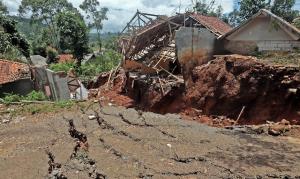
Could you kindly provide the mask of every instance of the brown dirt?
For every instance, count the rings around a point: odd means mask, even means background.
[[[273,66],[264,64],[251,57],[235,55],[229,56],[220,56],[207,64],[194,68],[192,76],[192,82],[187,89],[183,83],[174,83],[164,86],[165,93],[163,94],[157,77],[140,77],[136,79],[130,79],[128,74],[121,70],[114,81],[114,86],[109,90],[105,89],[107,84],[100,86],[98,96],[105,103],[111,103],[127,107],[132,107],[161,114],[172,113],[181,114],[185,119],[194,120],[214,126],[225,126],[232,125],[241,112],[244,105],[245,109],[238,124],[263,124],[269,121],[278,122],[285,119],[291,122],[291,124],[300,124],[300,104],[298,101],[300,97],[300,93],[297,89],[300,85],[300,76],[299,69],[292,67]]]
[[[208,65],[196,67],[193,73],[194,86],[186,90],[187,94],[188,104],[197,109],[202,109],[204,114],[211,115],[224,115],[236,120],[244,105],[246,107],[242,117],[241,124],[261,124],[267,121],[272,121],[277,122],[286,119],[295,124],[299,124],[300,120],[299,112],[300,108],[298,101],[300,97],[299,90],[295,93],[289,92],[289,89],[297,89],[300,84],[300,76],[299,69],[293,68],[269,66],[263,64],[250,57],[234,55],[232,56],[225,56],[219,57]]]

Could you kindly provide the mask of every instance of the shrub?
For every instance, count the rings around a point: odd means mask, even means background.
[[[22,98],[20,95],[15,94],[5,93],[5,95],[3,99],[4,104],[5,103],[20,102]]]
[[[57,50],[51,47],[47,47],[46,49],[47,55],[49,62],[50,63],[54,63],[58,61],[56,60],[58,56],[58,54]]]
[[[2,98],[3,103],[10,104],[8,103],[17,102],[21,102],[22,100],[31,101],[43,101],[47,100],[47,97],[41,92],[32,91],[32,92],[25,96],[22,96],[17,94],[5,93],[5,95],[3,99]]]
[[[59,63],[55,64],[51,64],[49,68],[50,69],[54,71],[55,72],[64,72],[68,73],[70,69],[74,68],[72,69],[74,69],[76,65],[73,63]]]
[[[24,100],[33,101],[43,101],[47,100],[47,98],[44,94],[43,92],[32,91],[31,93],[30,93],[24,97],[23,98]]]

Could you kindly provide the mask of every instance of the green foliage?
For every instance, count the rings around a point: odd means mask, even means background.
[[[49,66],[49,70],[50,69],[55,72],[63,72],[68,73],[70,69],[74,69],[75,68],[75,64],[73,63],[57,63],[55,64],[56,63],[52,64]]]
[[[21,96],[17,94],[14,94],[6,93],[3,99],[2,99],[5,104],[8,104],[13,102],[30,101],[43,101],[47,100],[47,97],[43,94],[45,93],[34,91],[32,91],[32,92],[25,96]]]
[[[298,18],[293,21],[293,25],[299,29],[300,29],[300,18]]]
[[[8,14],[8,12],[7,7],[3,4],[2,0],[0,0],[0,14]]]
[[[92,79],[92,78],[96,76],[100,73],[109,71],[114,68],[120,63],[121,55],[117,52],[113,50],[109,49],[110,50],[106,50],[102,56],[100,56],[93,60],[93,62],[81,65],[79,69],[77,70],[77,74],[81,79],[86,80]],[[57,72],[62,71],[67,73],[71,69],[75,69],[76,65],[77,64],[71,63],[61,63],[57,64],[51,64],[49,68],[54,71]]]
[[[19,50],[26,58],[29,58],[30,54],[30,46],[28,42],[25,38],[25,37],[21,35],[18,31],[16,27],[16,22],[13,20],[5,16],[1,15],[0,16],[0,53],[4,54],[8,52],[13,50],[13,48],[15,48]]]
[[[242,21],[248,19],[258,12],[259,12],[260,9],[268,8],[270,5],[270,1],[268,0],[242,0],[240,3],[240,11],[239,15]]]
[[[5,103],[20,102],[22,98],[20,95],[14,94],[5,94],[4,98],[2,98],[3,102]]]
[[[293,6],[295,5],[296,0],[274,0],[274,3],[272,7],[271,6],[271,11],[275,14],[281,17],[289,22],[291,22],[299,15],[299,11],[293,10]]]
[[[236,9],[235,9],[226,16],[225,17],[225,22],[226,22],[232,26],[234,27],[238,26],[241,22],[242,21],[240,15],[240,11]]]
[[[35,55],[39,55],[43,57],[47,57],[47,50],[45,46],[41,46],[37,45],[36,46],[32,46],[32,54]]]
[[[274,0],[273,2],[270,0],[242,0],[240,4],[240,11],[238,15],[241,20],[245,20],[249,18],[255,14],[261,9],[268,9],[275,14],[280,17],[281,17],[289,22],[290,22],[299,15],[299,11],[294,10],[293,7],[294,6],[296,1],[294,0]]]
[[[76,11],[78,10],[73,7],[72,3],[71,3],[66,0],[22,0],[20,5],[19,8],[19,12],[21,16],[28,15],[30,15],[31,18],[30,18],[33,23],[41,23],[45,24],[46,29],[48,32],[47,36],[48,40],[52,43],[50,44],[58,49],[59,49],[59,34],[57,29],[57,25],[55,23],[55,19],[56,15],[64,11]]]
[[[87,30],[88,30],[83,19],[80,15],[80,14],[72,12],[73,11],[65,11],[67,12],[60,13],[57,17],[56,21],[59,28],[60,40],[60,45],[63,51],[64,50],[70,50],[76,59],[78,60],[77,67],[79,67],[84,56],[84,55],[88,53],[88,39]]]
[[[63,101],[59,101],[54,104],[54,107],[57,108],[64,108],[64,109],[68,108],[68,109],[72,107],[75,103],[74,101],[69,100],[65,100]]]
[[[97,0],[84,0],[80,7],[87,15],[87,20],[89,21],[88,25],[90,29],[95,28],[97,32],[97,38],[98,44],[101,51],[102,46],[101,35],[101,31],[103,27],[103,20],[107,20],[107,16],[108,8],[101,8],[100,6],[100,2]]]
[[[32,92],[27,95],[23,98],[24,100],[33,101],[46,101],[47,99],[47,98],[44,94],[43,92],[32,91]]]
[[[55,63],[58,56],[58,54],[57,50],[49,46],[49,47],[46,48],[46,51],[47,57],[49,61],[49,63]]]

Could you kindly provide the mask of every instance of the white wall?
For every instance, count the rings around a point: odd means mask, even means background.
[[[292,40],[294,39],[278,25],[271,20],[271,17],[257,17],[257,18],[253,20],[248,24],[234,33],[230,35],[227,39],[229,40],[238,41],[259,41],[280,40]]]

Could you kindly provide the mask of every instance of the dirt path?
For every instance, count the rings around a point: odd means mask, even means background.
[[[61,113],[45,115],[36,115],[32,117],[27,117],[21,122],[5,124],[0,124],[0,178],[50,178],[59,175],[69,178],[204,178],[300,178],[300,139],[252,135],[246,133],[213,128],[193,122],[181,120],[178,115],[159,115],[151,113],[140,113],[132,109],[109,107],[103,108],[101,112],[95,105],[84,113],[78,108]],[[70,136],[69,119],[73,119],[76,133]],[[50,162],[45,150],[49,151],[55,156],[54,161]],[[89,119],[89,115],[95,115],[94,110],[99,113],[99,118]],[[87,142],[76,142],[76,138],[81,140],[82,136],[86,136]],[[53,165],[48,175],[49,164]]]

